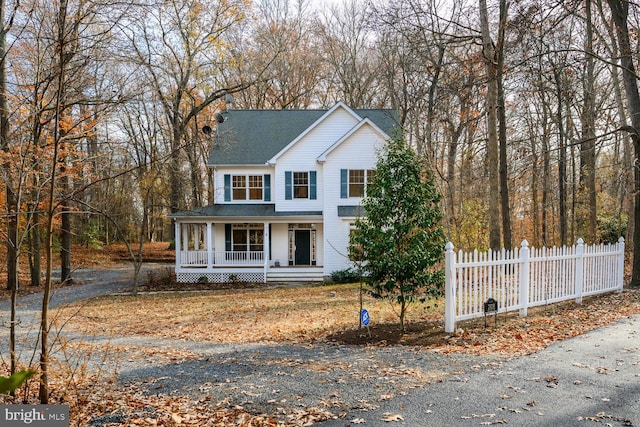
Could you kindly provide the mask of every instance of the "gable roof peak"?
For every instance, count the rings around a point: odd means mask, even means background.
[[[208,166],[246,166],[269,165],[271,161],[275,161],[291,146],[337,110],[343,110],[353,117],[356,123],[368,118],[386,134],[391,135],[393,128],[398,126],[397,115],[395,111],[382,109],[353,109],[340,100],[329,109],[262,110],[228,110],[224,122],[218,124],[218,128],[214,138],[208,161]]]
[[[335,105],[328,110],[312,124],[307,128],[288,144],[271,158],[267,163],[270,164],[275,164],[278,158],[282,156],[285,153],[293,146],[307,135],[321,123],[329,117],[335,113],[335,111],[341,108],[343,109],[356,119],[358,122],[363,119],[342,101],[338,101]]]

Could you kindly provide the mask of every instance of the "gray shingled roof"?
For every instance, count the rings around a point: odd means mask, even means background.
[[[225,121],[219,124],[208,161],[208,165],[263,165],[329,110],[231,110],[223,113]],[[392,110],[356,109],[354,112],[363,118],[368,118],[389,136],[393,136],[398,121],[396,112]]]
[[[322,216],[322,211],[307,211],[285,212],[275,212],[275,204],[217,204],[203,207],[199,207],[189,211],[178,212],[168,216],[171,218],[179,218],[224,217],[234,218],[233,217],[252,219],[259,218],[281,217],[302,216]]]

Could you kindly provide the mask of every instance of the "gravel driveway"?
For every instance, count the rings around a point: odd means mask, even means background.
[[[75,269],[72,273],[75,285],[57,288],[52,291],[49,307],[53,309],[63,304],[90,299],[96,296],[130,290],[133,282],[133,266],[129,264],[124,264],[106,269]],[[38,348],[38,335],[42,302],[42,293],[36,293],[20,297],[17,302],[17,320],[16,333],[18,358],[24,362],[33,357],[34,349]],[[9,343],[10,312],[10,300],[0,300],[0,343]],[[158,263],[145,263],[141,269],[140,280],[145,280],[147,272],[162,272],[173,265]],[[9,350],[8,345],[0,345],[0,360],[9,361]],[[59,272],[54,272],[54,276],[59,276]]]
[[[509,360],[491,356],[445,355],[429,350],[401,347],[359,347],[325,344],[304,346],[284,345],[202,345],[183,343],[183,350],[193,353],[192,359],[142,365],[134,359],[121,365],[120,380],[141,385],[150,394],[188,395],[192,399],[210,398],[212,402],[239,405],[252,413],[283,414],[310,407],[321,408],[334,414],[338,418],[322,422],[322,426],[338,427],[360,424],[371,426],[472,426],[505,424],[521,426],[581,426],[597,424],[615,426],[640,425],[640,315],[553,345],[538,353]],[[152,340],[138,344],[169,348],[181,343],[162,340]]]
[[[328,427],[362,424],[369,426],[471,426],[501,424],[528,426],[640,425],[640,316],[632,316],[623,321],[553,345],[535,354],[509,360],[493,356],[444,355],[434,351],[405,347],[361,347],[319,343],[306,345],[276,344],[228,345],[139,337],[112,338],[94,337],[127,349],[127,354],[118,361],[119,379],[124,383],[136,384],[149,394],[186,395],[193,399],[207,398],[212,404],[239,405],[252,413],[283,414],[311,407],[331,412],[336,418],[319,424]],[[86,285],[59,290],[51,301],[53,305],[126,289],[129,285],[126,278],[131,268],[104,273],[86,272]],[[24,336],[29,315],[37,318],[38,296],[29,296],[20,301]],[[107,417],[95,417],[90,425],[99,426],[118,420]],[[0,302],[2,321],[8,314],[8,303]],[[0,338],[7,334],[3,327]],[[146,268],[167,268],[160,265]]]
[[[407,395],[381,402],[377,410],[360,413],[351,411],[345,419],[326,421],[322,427],[350,425],[349,419],[365,421],[367,426],[390,426],[389,422],[382,421],[398,414],[403,420],[390,425],[425,426],[469,426],[506,424],[516,426],[640,426],[640,316],[636,315],[625,320],[565,341],[556,343],[537,353],[496,364],[483,365],[478,369],[468,369],[465,374],[454,376],[428,386],[411,390]]]
[[[183,348],[196,356],[186,361],[178,360],[167,363],[140,365],[134,361],[122,365],[119,371],[122,382],[140,382],[149,393],[161,393],[173,395],[188,395],[193,399],[210,398],[212,402],[225,402],[241,406],[251,413],[277,414],[312,407],[324,409],[338,415],[378,408],[380,402],[407,395],[412,391],[441,380],[455,372],[462,372],[488,366],[500,366],[500,361],[495,358],[481,358],[462,355],[446,356],[419,349],[396,347],[360,347],[322,344],[303,346],[282,344],[264,345],[190,345],[183,342]],[[161,346],[179,343],[155,343]]]

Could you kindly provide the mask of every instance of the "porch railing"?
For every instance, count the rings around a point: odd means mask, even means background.
[[[253,266],[261,266],[264,262],[264,251],[216,251],[212,253],[212,262],[214,265]],[[180,266],[205,267],[210,263],[208,262],[209,252],[205,250],[193,250],[191,251],[180,251]]]
[[[214,254],[214,264],[225,265],[262,265],[264,260],[264,251],[216,251]]]
[[[207,258],[208,258],[207,254],[209,253],[205,250],[195,250],[193,251],[180,251],[180,265],[195,266],[206,266],[208,263]]]

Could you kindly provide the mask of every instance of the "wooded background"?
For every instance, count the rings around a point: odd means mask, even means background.
[[[166,214],[213,203],[215,189],[205,163],[215,138],[216,114],[227,109],[291,109],[328,108],[339,100],[354,108],[396,108],[406,137],[435,174],[442,197],[445,235],[459,248],[511,247],[526,238],[533,247],[572,244],[581,236],[587,243],[616,241],[622,234],[633,249],[636,183],[640,100],[637,96],[638,23],[640,7],[627,1],[479,0],[475,1],[397,0],[319,2],[281,0],[143,0],[131,3],[114,0],[0,0],[0,133],[2,192],[2,234],[7,243],[8,286],[17,283],[15,258],[28,257],[34,285],[41,279],[40,262],[43,253],[61,249],[63,261],[62,279],[69,278],[71,241],[100,246],[117,241],[170,241],[172,229]],[[205,125],[214,129],[210,136],[201,131]],[[225,95],[232,94],[233,103],[225,102]]]

